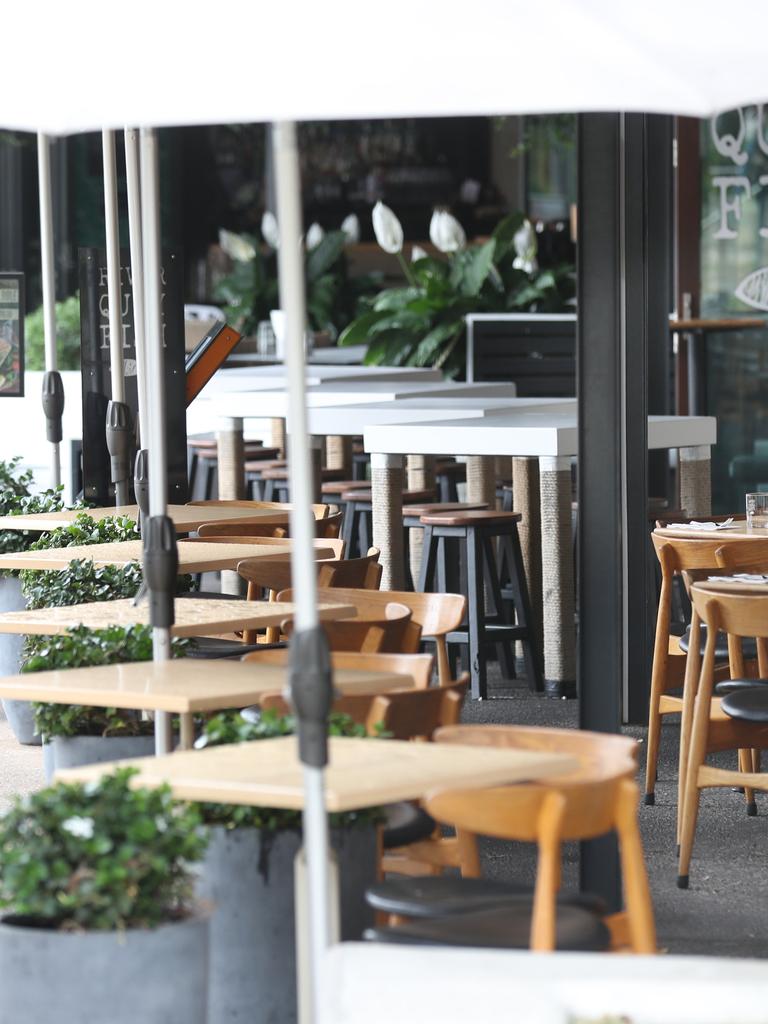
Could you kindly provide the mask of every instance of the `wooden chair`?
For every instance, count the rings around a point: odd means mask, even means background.
[[[275,547],[281,550],[274,555],[274,559],[288,559],[289,555],[285,553],[286,542],[290,539],[285,537],[261,536],[248,534],[238,535],[223,534],[206,536],[200,535],[186,539],[184,543],[256,544],[264,548]],[[341,559],[344,551],[344,542],[340,538],[316,539],[312,541],[318,561],[333,561]],[[261,555],[251,560],[255,561],[265,559],[273,562],[273,555]],[[243,561],[251,561],[250,558]]]
[[[557,896],[560,884],[561,844],[566,841],[591,839],[614,831],[618,835],[626,910],[606,919],[614,948],[628,948],[637,953],[656,952],[654,919],[637,818],[636,743],[627,737],[570,730],[507,726],[456,726],[435,732],[436,742],[470,743],[533,750],[550,750],[572,755],[579,766],[561,780],[555,778],[543,783],[436,793],[426,797],[425,806],[434,818],[456,829],[456,837],[450,841],[454,863],[465,878],[476,879],[481,874],[476,835],[537,843],[539,852],[537,879],[529,914],[531,950],[554,950],[558,920]],[[433,941],[445,941],[452,930],[460,937],[469,913],[476,933],[481,914],[487,914],[487,927],[497,930],[520,896],[519,887],[513,887],[506,901],[499,892],[474,899],[475,885],[463,886],[463,879],[422,879],[399,882],[394,902],[386,902],[387,882],[371,891],[380,897],[369,901],[378,909],[404,917],[424,916],[432,882],[445,895],[447,883],[455,882],[454,907],[459,906],[462,887],[469,902],[447,919],[405,926],[405,933],[423,937],[432,931]]]
[[[244,519],[214,521],[201,525],[198,530],[198,536],[208,538],[224,536],[251,536],[285,538],[290,537],[290,524],[281,520],[273,522],[263,517],[254,520]],[[339,511],[320,519],[315,519],[315,534],[317,538],[327,539],[336,538],[340,535],[343,513]]]
[[[426,654],[375,653],[346,652],[331,652],[331,662],[333,670],[364,670],[376,672],[388,672],[412,677],[414,688],[426,689],[430,684],[434,661],[433,656]],[[273,649],[255,652],[245,655],[241,660],[287,667],[289,651],[285,648]]]
[[[389,738],[404,740],[418,739],[429,740],[437,728],[457,724],[468,684],[468,677],[464,675],[454,683],[442,688],[393,690],[381,695],[344,695],[334,701],[333,710],[349,715],[357,723],[364,725],[369,736],[385,735]],[[289,707],[283,695],[266,695],[260,702],[262,709],[272,709],[282,714],[288,713]]]
[[[352,603],[361,611],[368,613],[381,608],[390,600],[409,606],[413,614],[412,621],[421,627],[422,638],[434,640],[437,654],[438,678],[441,685],[445,685],[452,680],[447,652],[446,635],[460,626],[466,612],[466,598],[462,595],[454,594],[359,590],[334,587],[332,594],[321,590],[318,594],[318,601],[336,600]],[[292,590],[278,594],[278,600],[293,601]]]
[[[388,601],[379,617],[373,619],[359,614],[354,617],[326,621],[323,625],[331,651],[346,651],[366,653],[417,653],[421,634],[420,628],[411,622],[412,612],[406,605]],[[293,620],[288,620],[281,625],[282,633],[289,637],[293,634],[294,626]]]
[[[293,507],[291,503],[269,502],[240,499],[211,499],[190,501],[188,505],[209,507],[213,510],[217,507],[232,507],[257,509],[261,510],[272,509],[278,512],[289,512]],[[339,510],[335,506],[324,503],[316,503],[311,506],[315,519],[322,519],[327,517],[331,511],[337,512]]]
[[[366,590],[378,589],[381,577],[382,568],[378,561],[380,550],[372,547],[364,558],[356,559],[318,561],[318,585],[320,589],[336,588],[336,584],[344,588],[354,587]],[[237,571],[248,584],[248,599],[258,599],[262,590],[270,591],[270,600],[275,600],[278,593],[291,588],[291,563],[288,557],[282,554],[276,557],[245,559],[238,563]],[[342,541],[315,541],[322,549]]]
[[[691,649],[697,644],[701,621],[707,628],[707,638],[695,698],[683,803],[677,887],[687,888],[701,789],[709,787],[744,787],[745,791],[768,790],[768,775],[756,771],[751,758],[741,754],[737,771],[706,765],[707,754],[726,750],[759,751],[768,748],[768,716],[739,713],[738,702],[714,697],[717,633],[722,630],[728,634],[732,678],[743,676],[744,661],[740,648],[745,638],[755,638],[760,679],[768,679],[768,594],[734,590],[734,584],[693,584],[691,595],[696,617],[692,620]],[[757,687],[749,687],[748,693],[759,692]]]

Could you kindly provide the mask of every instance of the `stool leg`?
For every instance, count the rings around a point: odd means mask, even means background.
[[[432,592],[430,588],[433,586],[437,553],[437,545],[433,533],[433,527],[427,526],[424,531],[424,535],[421,568],[418,580],[418,591],[423,593]]]
[[[213,498],[214,486],[214,481],[217,469],[215,462],[209,461],[206,466],[206,472],[204,494],[205,501]]]
[[[496,565],[496,555],[490,537],[486,534],[481,534],[483,555],[486,592],[493,607],[491,613],[487,608],[486,617],[490,613],[503,624],[510,624],[508,611],[505,607],[502,597]],[[507,640],[502,640],[496,644],[498,658],[504,678],[513,680],[516,676],[514,654],[511,641]]]
[[[347,501],[345,505],[342,530],[342,537],[344,544],[345,557],[350,558],[354,557],[354,532],[355,518],[353,502]]]
[[[532,610],[526,580],[524,563],[516,527],[511,534],[503,539],[510,571],[510,587],[512,591],[517,623],[526,629],[526,637],[522,641],[529,690],[539,692],[543,691],[542,657],[532,616]]]
[[[487,699],[487,684],[484,619],[485,610],[483,562],[483,554],[478,531],[468,527],[467,532],[468,619],[469,656],[471,679],[471,696],[475,699]]]
[[[268,479],[263,482],[264,486],[264,501],[269,502],[275,501],[275,483],[272,479]]]
[[[193,450],[191,456],[188,475],[189,483],[190,500],[194,500],[195,494],[196,477],[197,473],[199,457],[196,451]]]

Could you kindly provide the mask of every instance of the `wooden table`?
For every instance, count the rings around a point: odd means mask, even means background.
[[[294,614],[295,604],[291,602],[276,602],[196,598],[192,596],[178,598],[175,602],[175,622],[171,629],[171,635],[181,637],[204,636],[279,625]],[[74,625],[83,625],[95,629],[118,625],[123,627],[144,624],[148,621],[147,603],[137,605],[129,598],[45,609],[12,611],[0,613],[0,633],[15,633],[53,635],[67,633]],[[352,617],[357,610],[351,604],[320,604],[318,609],[321,620]]]
[[[710,541],[716,539],[725,543],[731,540],[737,540],[742,541],[746,539],[768,541],[768,530],[759,530],[749,531],[745,521],[734,529],[704,530],[686,528],[682,524],[679,528],[669,527],[657,528],[653,531],[657,536],[690,539],[700,539]]]
[[[326,772],[326,807],[333,813],[418,798],[436,788],[498,785],[565,774],[576,766],[575,760],[567,755],[455,744],[423,743],[379,739],[330,737],[330,762]],[[158,786],[167,782],[179,799],[300,810],[304,804],[303,768],[298,759],[296,737],[283,737],[194,751],[187,751],[163,757],[122,761],[120,766],[135,766],[139,773],[130,781],[133,786]],[[114,769],[114,765],[100,764],[59,771],[56,778],[67,781],[91,781]]]
[[[514,458],[515,509],[528,525],[527,536],[522,538],[534,614],[543,620],[545,677],[555,682],[570,683],[575,680],[574,582],[571,531],[571,462],[578,452],[577,413],[555,407],[523,411],[493,412],[478,418],[372,426],[364,431],[365,449],[371,453],[373,521],[373,544],[382,548],[383,589],[400,589],[403,581],[402,552],[393,552],[401,532],[404,455],[445,453],[469,456],[467,500],[495,502],[494,457]],[[681,502],[702,517],[710,512],[710,449],[716,438],[716,420],[712,417],[652,416],[648,418],[648,448],[677,448],[680,457]],[[384,541],[393,538],[392,551]]]
[[[73,559],[91,560],[97,565],[111,565],[124,566],[132,562],[142,562],[142,541],[128,541],[12,553],[0,556],[0,569],[65,569]],[[286,555],[291,551],[290,543],[268,546],[257,542],[236,544],[180,540],[178,544],[179,560],[179,573],[198,573],[234,569],[240,561],[247,558]],[[333,557],[332,549],[316,549],[315,558]]]
[[[180,533],[194,532],[204,523],[229,519],[266,517],[278,523],[288,522],[288,514],[275,509],[265,509],[227,506],[169,505],[166,512]],[[109,516],[126,516],[137,522],[138,517],[138,505],[126,505],[76,510],[66,510],[25,515],[0,517],[0,530],[22,530],[43,532],[70,525],[79,514],[84,513],[98,521]]]
[[[286,685],[285,667],[227,659],[217,660],[215,667],[206,659],[183,658],[162,662],[145,662],[31,673],[0,678],[0,698],[175,713],[182,717],[181,748],[190,747],[192,738],[192,714],[241,707],[256,703],[267,694],[281,693]],[[334,684],[342,694],[375,694],[413,686],[412,677],[405,675],[356,669],[334,671]]]

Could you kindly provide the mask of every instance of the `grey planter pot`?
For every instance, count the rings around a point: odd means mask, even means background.
[[[76,767],[82,765],[131,758],[150,756],[154,754],[154,736],[121,737],[77,736],[75,737],[55,737],[43,747],[43,762],[46,781],[51,782],[55,771],[65,768]]]
[[[251,1024],[295,1024],[297,1017],[294,900],[294,859],[302,841],[296,832],[269,833],[247,828],[231,830],[215,827],[198,882],[197,898],[212,904],[209,1000],[209,1024],[244,1022]],[[375,879],[377,849],[375,828],[365,827],[332,831],[332,841],[339,861],[342,939],[361,939],[363,930],[373,924],[373,913],[364,901],[364,891]]]
[[[41,739],[34,729],[34,718],[31,702],[22,701],[3,700],[2,705],[16,739],[22,744],[31,745],[40,745]],[[18,634],[0,634],[0,676],[16,675],[19,671],[24,636]],[[21,593],[21,583],[17,576],[0,576],[0,612],[24,610],[26,602]]]
[[[0,924],[0,1024],[14,1024],[21,1021],[50,1021],[59,1024],[125,1024],[206,1024],[209,924],[207,917],[197,916],[182,922],[165,925],[153,930],[128,930],[124,932],[65,933],[10,923],[7,919]]]

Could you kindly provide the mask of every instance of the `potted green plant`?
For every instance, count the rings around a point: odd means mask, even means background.
[[[410,264],[403,257],[403,230],[395,214],[380,202],[373,210],[373,225],[377,240],[386,253],[396,256],[404,273],[405,286],[385,289],[370,301],[366,310],[349,324],[339,337],[339,345],[369,344],[365,363],[406,366],[435,366],[453,378],[465,371],[465,316],[471,312],[554,312],[570,310],[575,292],[574,269],[569,263],[542,269],[538,267],[535,231],[522,214],[512,214],[503,219],[486,242],[468,246],[462,226],[445,210],[435,210],[430,226],[430,240],[442,256],[434,257],[415,246]]]
[[[33,703],[35,732],[42,737],[46,778],[50,780],[57,770],[78,765],[152,755],[154,749],[154,723],[136,710],[47,703]],[[29,636],[27,642],[27,658],[21,672],[33,672],[152,660],[152,631],[148,625],[127,627],[113,626],[101,629],[90,629],[81,625],[72,628],[65,634],[50,636]],[[182,658],[188,651],[193,641],[176,637],[172,642],[172,656]]]
[[[209,990],[209,1024],[248,1020],[258,1024],[285,1024],[296,1021],[294,859],[301,846],[301,814],[291,811],[231,805],[207,804],[199,805],[204,822],[210,827],[210,840],[197,884],[198,897],[214,906],[211,922],[211,966]],[[339,862],[342,939],[359,939],[371,922],[371,912],[364,900],[364,891],[375,879],[377,856],[376,825],[382,815],[376,810],[331,815],[331,841]],[[197,746],[253,741],[293,733],[295,726],[294,718],[266,711],[254,723],[233,712],[215,716],[206,725]],[[365,735],[365,730],[346,715],[333,714],[329,730],[334,735]]]
[[[167,787],[150,790],[130,787],[130,770],[120,771],[89,784],[61,784],[18,799],[0,821],[0,906],[5,911],[0,923],[0,1020],[83,1024],[88,1021],[128,1024],[206,1023],[208,920],[195,903],[191,865],[202,858],[207,840],[196,808],[174,802]]]

